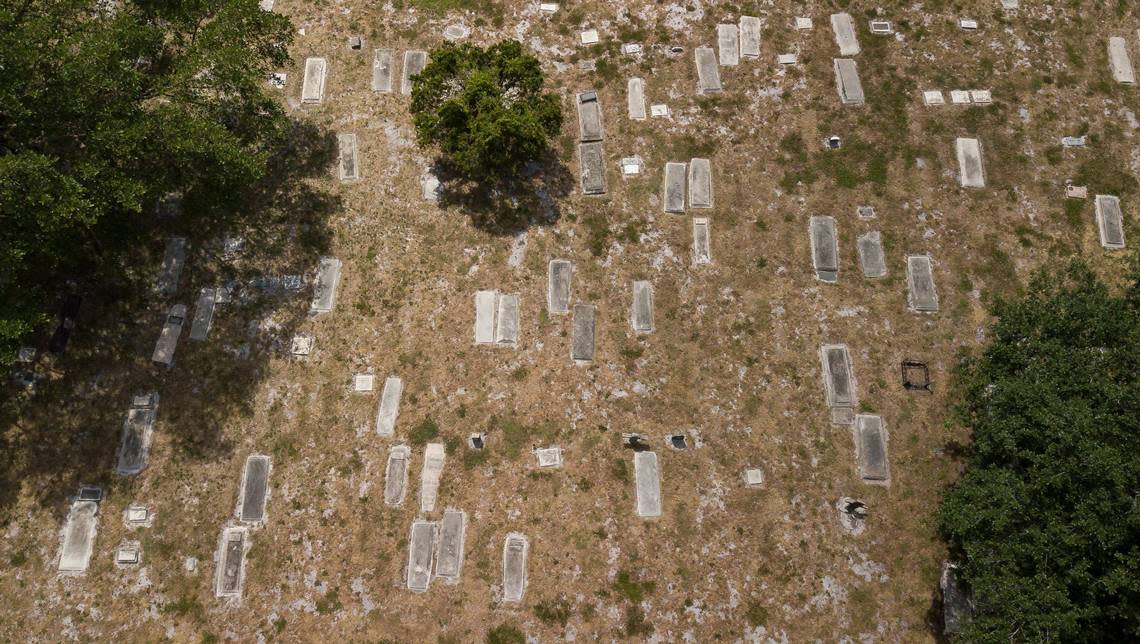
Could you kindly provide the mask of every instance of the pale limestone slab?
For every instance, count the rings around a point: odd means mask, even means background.
[[[495,341],[496,345],[513,347],[517,346],[519,339],[519,296],[515,294],[499,294],[497,305],[495,332]]]
[[[593,305],[583,304],[576,304],[573,309],[573,316],[571,346],[571,359],[580,364],[590,362],[594,359],[595,345],[595,324],[596,310]]]
[[[385,381],[380,400],[376,423],[377,434],[381,436],[391,436],[395,435],[395,429],[403,387],[402,379],[396,376],[389,376]]]
[[[548,313],[555,315],[568,314],[571,295],[572,263],[568,260],[561,259],[554,259],[548,263],[548,277],[547,300]]]
[[[942,90],[927,90],[923,92],[923,100],[926,105],[945,105],[945,99]]]
[[[324,94],[327,71],[327,59],[314,57],[306,59],[301,98],[302,104],[318,104],[322,102]]]
[[[475,298],[475,306],[476,312],[474,330],[475,344],[493,344],[495,335],[495,318],[498,296],[497,291],[487,290],[476,291]]]
[[[1137,80],[1126,41],[1123,37],[1110,37],[1108,43],[1108,56],[1111,73],[1115,81],[1122,84],[1135,85]]]
[[[425,448],[424,461],[421,473],[420,504],[421,512],[428,513],[434,510],[437,500],[440,481],[445,462],[445,446],[441,443],[428,443]]]
[[[62,529],[58,571],[66,573],[84,573],[89,566],[97,530],[98,502],[77,500],[72,504]]]
[[[314,287],[313,297],[310,308],[310,314],[319,314],[331,312],[335,306],[337,289],[339,283],[342,264],[341,260],[333,257],[320,257]]]
[[[871,231],[857,238],[857,251],[864,276],[868,278],[880,278],[887,275],[887,268],[885,262],[885,256],[879,231]]]
[[[890,481],[890,473],[887,447],[888,439],[888,434],[880,416],[875,415],[859,414],[855,420],[855,431],[856,457],[858,465],[860,478],[866,482],[884,484]]]
[[[707,264],[711,264],[710,221],[706,218],[693,218],[693,262],[698,265]]]
[[[662,516],[662,505],[658,459],[656,453],[649,451],[643,451],[634,453],[634,468],[636,507],[638,516],[648,518]]]
[[[854,22],[851,16],[847,13],[837,13],[831,15],[830,19],[834,34],[836,43],[839,48],[841,56],[854,56],[860,54],[860,47],[857,40]]]
[[[196,341],[205,341],[211,328],[217,299],[217,288],[202,288],[196,304],[189,339]]]
[[[689,206],[693,208],[711,208],[713,204],[713,191],[711,174],[711,164],[708,159],[694,158],[689,162],[688,172]]]
[[[525,593],[527,582],[527,569],[529,550],[529,541],[523,533],[512,532],[508,533],[504,542],[503,555],[503,601],[510,603],[520,603]]]
[[[740,56],[743,58],[758,58],[760,54],[761,36],[761,22],[758,17],[750,16],[741,16],[739,20],[740,46]]]
[[[650,333],[654,331],[653,299],[653,291],[652,284],[648,281],[633,281],[632,286],[632,293],[631,324],[635,333],[639,334]]]
[[[864,92],[858,75],[856,62],[852,59],[842,59],[838,58],[833,60],[834,70],[837,88],[842,104],[858,106],[865,103]]]
[[[411,453],[410,449],[404,445],[397,445],[390,448],[385,471],[385,484],[384,501],[386,505],[397,506],[402,504],[406,494]]]
[[[439,533],[438,546],[435,558],[435,576],[450,584],[458,583],[464,558],[465,529],[467,520],[465,512],[455,509],[446,509],[439,524]]]
[[[409,590],[420,593],[427,591],[430,585],[437,532],[437,523],[418,520],[412,523],[409,541],[409,557],[406,575],[406,585]]]
[[[640,78],[635,77],[629,79],[627,83],[627,93],[628,117],[632,120],[644,120],[647,118],[646,111],[646,104],[644,92],[644,80]]]
[[[152,361],[168,367],[172,365],[174,356],[186,315],[186,306],[179,304],[171,307],[152,354]]]
[[[375,375],[370,373],[362,373],[353,375],[353,392],[364,393],[373,391],[375,382]]]
[[[939,310],[938,299],[933,278],[932,259],[926,255],[912,255],[907,257],[908,306],[915,312],[934,312]]]
[[[121,439],[116,461],[116,474],[128,476],[137,474],[145,468],[148,460],[154,426],[156,421],[159,396],[157,390],[148,393],[134,396],[123,424]]]
[[[719,54],[719,61],[721,66],[736,66],[739,64],[740,52],[740,42],[738,25],[733,24],[717,24],[717,35]]]
[[[668,213],[683,213],[685,209],[687,164],[677,162],[668,162],[665,168],[663,193],[664,191],[664,211]]]
[[[576,94],[576,103],[578,112],[580,131],[580,142],[602,141],[604,135],[602,123],[602,116],[599,98],[596,91],[590,90]]]
[[[156,286],[156,291],[161,295],[167,297],[172,296],[177,292],[181,274],[185,261],[188,242],[185,237],[172,237],[167,242],[165,249],[159,276]]]
[[[829,216],[812,216],[809,221],[809,234],[813,266],[818,280],[834,284],[838,279],[839,265],[836,224],[834,218]]]
[[[957,138],[956,143],[956,151],[960,169],[960,182],[962,187],[979,188],[985,187],[984,169],[980,144],[977,139],[969,138]]]
[[[1123,215],[1119,197],[1108,195],[1095,195],[1095,210],[1100,242],[1105,249],[1116,250],[1125,248],[1125,244],[1123,224]]]
[[[269,487],[268,483],[271,470],[271,459],[268,455],[252,454],[246,460],[241,482],[237,512],[238,519],[241,523],[251,525],[259,525],[265,523],[267,501],[269,493]]]
[[[718,63],[715,52],[709,47],[696,47],[695,52],[695,60],[698,78],[698,94],[713,93],[723,91],[719,74]]]
[[[412,92],[413,81],[412,78],[420,73],[426,67],[428,60],[428,55],[426,51],[418,50],[409,50],[404,53],[401,83],[401,93],[406,96],[410,96]]]
[[[951,90],[950,93],[951,103],[958,105],[971,103],[971,98],[968,90]]]
[[[373,91],[381,93],[391,93],[393,75],[392,64],[393,58],[391,49],[375,49],[373,57],[371,87]]]
[[[337,135],[338,147],[338,157],[339,161],[338,165],[339,179],[342,181],[350,181],[359,179],[357,143],[357,137],[355,133],[341,133]]]

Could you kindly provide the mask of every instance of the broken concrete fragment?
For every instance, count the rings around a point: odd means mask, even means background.
[[[809,234],[813,266],[817,279],[830,283],[836,283],[838,274],[839,268],[836,225],[833,217],[827,216],[812,216],[809,221]]]
[[[152,361],[170,368],[173,362],[173,358],[184,322],[186,311],[185,305],[178,304],[171,307],[152,354]]]
[[[196,304],[189,339],[196,341],[205,341],[211,328],[217,297],[217,288],[202,288]]]
[[[424,461],[421,473],[420,506],[422,512],[427,513],[433,511],[437,500],[439,485],[445,461],[445,446],[441,443],[428,443],[425,448]]]
[[[185,262],[186,252],[188,243],[185,237],[172,237],[167,242],[165,249],[159,276],[156,286],[157,292],[161,295],[167,297],[174,295],[177,291],[181,273]]]
[[[568,313],[571,293],[572,264],[569,260],[555,259],[548,263],[548,278],[547,301],[548,313],[556,315]]]
[[[864,276],[868,278],[877,278],[884,277],[887,273],[885,258],[880,231],[871,231],[857,238],[857,249]]]
[[[267,499],[269,490],[268,483],[271,467],[270,457],[266,455],[252,454],[246,460],[242,478],[237,513],[238,519],[242,524],[259,525],[265,521]]]
[[[594,358],[595,345],[594,341],[595,329],[595,319],[596,311],[594,305],[582,304],[574,305],[571,344],[571,358],[577,363],[591,362]]]
[[[759,17],[749,16],[741,16],[739,20],[740,48],[740,56],[744,58],[758,58],[760,54],[761,32],[761,23]]]
[[[697,47],[694,52],[698,78],[698,94],[704,94],[722,91],[717,59],[713,49],[709,47]]]
[[[1119,197],[1107,195],[1095,195],[1095,211],[1100,241],[1103,247],[1107,249],[1116,250],[1125,248],[1125,243],[1123,227],[1123,216]]]
[[[464,555],[464,547],[466,515],[462,510],[452,509],[446,509],[439,524],[439,532],[438,547],[435,557],[435,576],[442,579],[449,584],[453,584],[459,581]]]
[[[637,77],[628,79],[627,88],[627,95],[628,117],[632,120],[646,120],[646,103],[644,93],[644,83],[643,79]]]
[[[960,170],[960,182],[962,187],[985,188],[984,170],[979,141],[972,138],[956,138],[956,149]]]
[[[401,83],[401,93],[406,96],[410,96],[412,91],[413,81],[413,77],[419,74],[426,66],[428,58],[427,52],[420,50],[410,50],[405,52],[403,60],[403,65]]]
[[[1130,85],[1136,84],[1136,77],[1125,38],[1119,37],[1110,37],[1108,44],[1108,55],[1111,72],[1114,80],[1119,83]]]
[[[933,278],[931,257],[925,255],[913,255],[907,257],[908,306],[915,312],[933,312],[938,311],[939,306]]]
[[[652,284],[647,281],[634,281],[632,285],[633,296],[632,301],[631,322],[634,332],[639,334],[654,332],[653,299],[653,293]]]
[[[855,420],[856,459],[858,464],[860,477],[866,482],[873,483],[884,483],[889,482],[889,464],[887,452],[887,446],[888,436],[880,416],[875,415],[859,414]]]
[[[581,175],[580,180],[583,193],[589,195],[595,195],[604,194],[606,190],[605,179],[605,164],[603,144],[599,141],[584,143],[579,144],[580,170]]]
[[[215,595],[219,598],[231,597],[236,599],[241,597],[244,578],[246,553],[249,547],[248,528],[235,526],[223,528],[218,550],[215,556],[216,569],[215,586]]]
[[[159,392],[153,391],[148,393],[134,396],[123,425],[121,440],[117,456],[116,473],[123,475],[131,475],[138,474],[146,467],[159,400]]]
[[[414,592],[426,592],[430,584],[437,529],[437,523],[418,520],[412,523],[409,545],[409,557],[406,575],[406,582],[408,589]]]
[[[322,103],[327,71],[327,61],[323,58],[307,58],[305,64],[305,69],[302,87],[301,103],[306,104],[317,104]]]
[[[841,101],[845,105],[863,105],[865,101],[863,90],[857,71],[857,67],[855,61],[851,59],[838,59],[833,59],[834,70],[837,88]]]
[[[683,213],[685,209],[686,174],[688,166],[684,163],[668,162],[665,168],[664,189],[664,211],[668,213]]]
[[[648,451],[643,451],[634,453],[635,489],[637,515],[641,517],[658,517],[662,515],[662,506],[659,467],[656,453]]]
[[[720,65],[727,66],[735,66],[739,64],[740,50],[739,30],[736,24],[717,24],[717,35]]]
[[[385,482],[384,501],[386,505],[397,506],[402,504],[406,491],[411,452],[406,445],[396,445],[390,449],[385,471]]]
[[[375,49],[373,58],[371,87],[373,91],[383,93],[391,93],[392,89],[392,50],[388,49]]]
[[[314,293],[310,308],[310,314],[318,314],[331,312],[335,305],[337,288],[339,283],[342,261],[333,257],[320,257],[316,278],[314,284]]]
[[[853,18],[848,13],[837,13],[830,16],[831,23],[835,37],[835,40],[839,48],[841,56],[854,56],[860,54],[860,48],[857,40]]]
[[[601,141],[603,137],[602,114],[597,92],[592,90],[576,94],[576,101],[578,113],[580,130],[580,142],[586,142]]]
[[[513,532],[507,534],[503,549],[503,602],[520,603],[524,595],[527,583],[527,563],[529,551],[529,543],[527,538],[524,534]]]
[[[519,337],[519,296],[515,294],[499,294],[497,304],[495,334],[495,343],[501,346],[516,347]]]
[[[97,528],[98,503],[94,501],[77,500],[71,506],[62,529],[58,571],[69,573],[81,573],[86,571],[92,554]]]
[[[708,218],[693,218],[693,260],[694,264],[711,264],[710,224]]]
[[[399,406],[403,388],[403,383],[401,378],[394,376],[389,376],[385,381],[379,404],[376,425],[377,434],[381,436],[393,436],[399,410]]]
[[[688,168],[689,207],[694,208],[711,208],[713,204],[713,192],[711,176],[711,162],[707,159],[695,158],[690,161]]]
[[[338,167],[340,181],[346,181],[359,179],[358,168],[357,143],[357,138],[355,133],[341,133],[337,135],[338,147],[338,154],[339,162]]]

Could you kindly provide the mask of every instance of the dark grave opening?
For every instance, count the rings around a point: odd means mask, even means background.
[[[836,135],[833,135],[827,138],[826,144],[828,149],[832,150],[836,150],[840,149],[842,144],[840,137]]]
[[[904,388],[909,391],[920,391],[931,392],[928,366],[923,362],[912,360],[904,360],[901,364],[901,373]]]
[[[469,446],[473,449],[479,450],[484,449],[485,445],[485,435],[481,434],[474,434],[469,437]]]
[[[649,449],[649,446],[641,435],[636,433],[623,433],[622,438],[623,446],[634,450],[635,451],[644,451]]]
[[[687,442],[685,436],[682,434],[669,435],[668,439],[671,447],[675,449],[682,450],[687,448]]]
[[[865,518],[868,512],[867,507],[862,501],[857,500],[853,500],[844,505],[844,512],[852,516],[859,518]]]
[[[100,502],[103,496],[102,488],[95,486],[81,486],[79,491],[78,500],[83,501],[89,501]]]

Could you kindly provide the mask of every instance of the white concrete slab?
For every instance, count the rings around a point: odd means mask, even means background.
[[[813,268],[819,280],[830,283],[837,282],[839,267],[837,236],[835,218],[828,216],[812,216],[809,221],[809,237],[812,255]]]
[[[668,213],[681,213],[685,212],[687,164],[677,162],[668,162],[665,167],[663,193],[664,191],[664,211]]]
[[[503,549],[503,601],[510,603],[520,603],[524,596],[527,583],[527,567],[529,551],[529,541],[524,534],[513,532],[507,534]]]
[[[217,297],[217,288],[202,288],[196,304],[189,339],[196,341],[205,341],[211,328]]]
[[[268,455],[252,454],[246,460],[243,472],[236,515],[241,523],[249,525],[262,525],[266,519],[266,509],[269,492],[268,482],[271,471],[271,460]]]
[[[798,55],[794,53],[789,53],[787,54],[779,54],[777,57],[777,63],[780,65],[795,65],[798,61]]]
[[[564,259],[554,259],[549,262],[548,267],[547,307],[550,314],[559,315],[568,313],[571,296],[572,262]]]
[[[706,218],[693,218],[693,263],[699,265],[711,263],[710,221]]]
[[[740,46],[740,56],[743,58],[758,58],[760,54],[761,34],[761,22],[758,17],[750,16],[741,16],[739,20]]]
[[[938,311],[939,307],[933,276],[932,261],[928,255],[912,255],[907,257],[908,306],[915,312],[933,312]]]
[[[393,71],[392,68],[392,50],[388,49],[375,49],[373,55],[371,87],[373,91],[381,93],[392,93],[392,88]]]
[[[186,315],[186,306],[180,304],[172,306],[168,314],[152,355],[152,361],[168,367],[172,365],[174,356]]]
[[[956,143],[956,151],[960,169],[960,183],[962,187],[985,188],[985,180],[982,156],[979,140],[971,138],[957,138]]]
[[[440,481],[445,462],[445,446],[441,443],[428,443],[425,448],[424,461],[421,473],[420,504],[421,512],[428,513],[434,510],[437,500]]]
[[[339,161],[338,165],[339,177],[340,181],[350,181],[359,179],[359,175],[357,145],[357,138],[355,133],[341,133],[337,135],[338,147],[338,157]]]
[[[708,159],[694,158],[689,162],[688,172],[689,207],[694,208],[711,208],[713,204],[713,189],[711,175],[711,164]]]
[[[854,22],[850,14],[844,13],[837,13],[831,15],[830,19],[835,38],[836,43],[840,51],[840,55],[845,57],[858,55],[861,51],[857,39]]]
[[[98,504],[93,501],[74,501],[66,518],[61,532],[60,551],[57,571],[68,573],[84,573],[89,566],[97,531]]]
[[[246,554],[250,546],[248,528],[234,526],[223,528],[215,558],[216,569],[215,582],[215,596],[219,598],[241,598],[244,581]]]
[[[495,333],[495,344],[502,346],[516,347],[519,340],[520,323],[519,319],[520,313],[519,294],[499,294],[497,303]]]
[[[945,105],[945,99],[941,90],[927,90],[923,92],[924,105]]]
[[[571,339],[571,358],[578,364],[590,362],[594,359],[595,345],[595,324],[596,310],[593,305],[583,304],[576,304],[573,310],[572,334]]]
[[[648,451],[634,453],[634,468],[636,507],[637,514],[641,517],[658,517],[662,515],[662,504],[658,461],[656,453]]]
[[[562,452],[559,446],[553,446],[551,447],[535,449],[535,454],[537,463],[540,468],[560,468],[562,465]]]
[[[167,242],[165,249],[159,276],[156,286],[156,290],[161,296],[169,297],[177,293],[181,273],[185,263],[188,240],[183,237],[172,237]]]
[[[1118,83],[1130,85],[1136,85],[1135,73],[1126,41],[1123,37],[1110,37],[1108,44],[1108,54],[1110,69],[1114,80]]]
[[[855,432],[856,459],[860,477],[864,482],[884,484],[889,483],[890,475],[887,445],[888,441],[888,434],[880,416],[874,415],[858,414],[855,420]]]
[[[380,399],[376,423],[377,434],[381,436],[391,436],[395,435],[395,429],[403,387],[402,379],[396,376],[390,376],[386,378]]]
[[[984,105],[992,103],[992,90],[969,90],[971,101],[974,104]]]
[[[406,584],[408,589],[414,592],[426,592],[430,585],[437,532],[437,523],[418,520],[412,523],[409,541],[409,557],[406,575]]]
[[[644,80],[640,78],[635,77],[629,79],[627,83],[627,91],[628,117],[632,120],[644,120],[647,118],[646,111],[646,104],[644,92]]]
[[[116,461],[116,474],[128,476],[137,474],[145,468],[148,460],[159,400],[159,395],[156,390],[148,393],[134,396],[123,424],[121,439]]]
[[[1095,195],[1095,210],[1100,242],[1105,249],[1116,250],[1125,248],[1125,244],[1123,224],[1123,215],[1119,197],[1107,195]]]
[[[318,104],[322,102],[324,93],[327,70],[327,59],[314,57],[306,59],[301,99],[302,104]]]
[[[490,290],[482,290],[475,293],[475,308],[476,312],[474,330],[474,341],[478,344],[494,344],[495,332],[495,319],[498,297],[498,292]]]
[[[401,81],[401,93],[406,96],[410,96],[412,92],[413,82],[412,78],[420,73],[426,67],[428,60],[428,55],[426,51],[418,50],[409,50],[404,53]]]
[[[579,144],[580,172],[580,181],[583,194],[592,195],[597,195],[606,193],[605,172],[605,160],[603,143],[600,141]]]
[[[858,255],[864,276],[868,278],[880,278],[887,275],[887,268],[885,262],[885,256],[879,231],[871,231],[857,238],[857,247]]]
[[[951,90],[950,95],[951,103],[956,105],[969,104],[971,103],[971,98],[968,90]]]
[[[342,263],[340,259],[325,256],[320,258],[314,285],[314,291],[309,314],[318,314],[331,312],[335,306],[337,289],[339,282]]]
[[[113,557],[114,563],[117,567],[131,567],[136,566],[141,563],[142,553],[141,545],[139,541],[125,541],[115,548]]]
[[[599,32],[595,29],[580,31],[580,40],[582,45],[590,45],[598,43],[600,39]]]
[[[837,89],[842,105],[863,105],[865,101],[863,89],[858,75],[856,62],[852,59],[833,59],[833,64]]]
[[[695,61],[697,69],[698,82],[697,93],[702,94],[718,92],[722,91],[717,59],[713,49],[709,47],[696,47],[695,52]]]
[[[458,583],[464,558],[464,552],[465,530],[467,518],[465,512],[455,509],[446,509],[439,524],[439,533],[438,546],[435,558],[435,576],[450,584]]]
[[[353,391],[359,393],[365,393],[373,391],[375,383],[375,375],[370,373],[362,373],[353,375]]]
[[[736,66],[739,64],[740,52],[740,42],[738,25],[733,24],[717,24],[717,35],[720,65],[727,66]]]
[[[633,281],[632,287],[631,325],[636,334],[650,333],[654,331],[653,298],[653,287],[649,281]]]
[[[386,505],[397,506],[402,504],[406,494],[411,455],[411,451],[406,445],[397,445],[390,448],[385,470],[385,482],[384,501]]]

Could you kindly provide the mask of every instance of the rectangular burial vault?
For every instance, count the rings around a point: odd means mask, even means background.
[[[653,301],[653,291],[652,284],[647,281],[633,281],[632,286],[631,324],[635,333],[642,334],[654,331]]]
[[[698,265],[711,263],[710,224],[708,218],[693,218],[693,262]]]
[[[880,231],[869,231],[857,239],[857,251],[864,276],[868,278],[877,278],[884,277],[887,273],[884,253]]]
[[[240,522],[255,525],[265,523],[266,505],[269,488],[268,483],[271,467],[270,457],[266,455],[253,454],[247,458],[243,473],[239,498],[238,517]]]
[[[404,445],[397,445],[390,449],[385,471],[385,485],[384,500],[385,504],[395,506],[401,505],[405,497],[410,463],[410,449]]]
[[[355,133],[341,133],[337,135],[339,165],[338,163],[339,179],[342,181],[349,181],[359,179],[358,166],[357,137]]]
[[[938,311],[939,307],[933,276],[932,261],[928,255],[912,255],[907,257],[908,306],[913,310],[920,312],[933,312]]]
[[[327,61],[323,58],[306,58],[302,89],[301,102],[305,104],[317,104],[322,103],[327,72]]]
[[[856,400],[853,376],[847,346],[842,344],[821,345],[820,357],[825,389],[825,400],[832,413],[832,424],[851,424]]]
[[[860,54],[860,47],[857,40],[854,22],[851,15],[847,13],[837,13],[831,15],[830,19],[835,38],[836,43],[840,51],[840,56],[854,56]]]
[[[437,531],[437,523],[420,520],[412,522],[409,544],[409,556],[406,577],[407,588],[415,592],[426,592],[430,584]]]
[[[168,367],[172,365],[174,356],[186,315],[186,306],[179,304],[171,307],[152,354],[152,361]]]
[[[196,341],[205,341],[211,328],[217,297],[217,288],[203,288],[200,292],[195,308],[189,339]]]
[[[503,601],[513,603],[521,602],[525,592],[527,581],[527,568],[529,549],[529,543],[527,538],[524,534],[513,532],[507,534],[503,549]]]
[[[665,167],[664,188],[664,211],[668,213],[684,213],[685,209],[687,164],[678,162],[668,162]]]
[[[579,144],[580,172],[580,181],[583,194],[590,195],[598,195],[606,193],[604,148],[602,142],[596,141]]]
[[[159,399],[159,392],[153,391],[148,393],[134,396],[123,424],[121,439],[116,461],[116,473],[122,475],[136,475],[146,467],[156,418]]]
[[[576,304],[573,309],[573,317],[571,341],[571,358],[577,363],[593,362],[595,350],[595,322],[596,310],[593,305],[583,304]]]
[[[809,234],[813,266],[817,279],[830,283],[836,283],[839,269],[836,224],[834,218],[829,216],[812,216],[809,221]]]
[[[325,256],[320,258],[314,286],[314,291],[310,309],[310,314],[318,314],[331,312],[335,306],[337,289],[339,282],[342,263],[340,259]]]
[[[569,312],[569,305],[571,293],[572,264],[570,260],[554,259],[549,262],[548,267],[547,307],[550,314],[565,314]]]
[[[647,118],[646,111],[646,103],[644,93],[644,81],[640,78],[635,77],[628,80],[627,87],[628,118],[632,120],[644,120]]]
[[[734,24],[717,24],[717,35],[720,65],[727,66],[735,66],[739,64],[740,52],[740,39],[738,26]]]
[[[658,459],[656,453],[649,451],[643,451],[634,453],[634,465],[636,508],[639,517],[659,517],[662,513],[662,505]]]
[[[713,192],[711,174],[711,162],[707,159],[695,158],[690,161],[688,168],[689,207],[694,208],[711,208],[713,204]]]
[[[398,415],[403,386],[402,379],[396,376],[389,376],[385,380],[379,404],[376,423],[376,433],[381,436],[393,436],[395,432],[395,426]]]
[[[981,188],[985,187],[984,169],[979,140],[971,138],[956,138],[956,152],[960,170],[960,183],[962,187]]]
[[[874,415],[858,414],[855,421],[855,432],[856,454],[860,478],[867,482],[882,483],[889,481],[889,465],[887,449],[887,433],[880,416]]]
[[[466,519],[466,514],[462,510],[452,509],[446,509],[439,524],[439,532],[438,547],[435,559],[435,576],[453,584],[459,581],[464,555],[464,546]]]
[[[409,50],[404,53],[401,83],[401,93],[406,96],[410,96],[412,91],[412,77],[419,74],[426,67],[428,56],[427,51],[417,50]]]
[[[698,80],[698,94],[704,94],[722,91],[717,58],[712,48],[708,47],[697,47],[694,51]]]
[[[219,598],[229,597],[240,598],[244,579],[246,553],[249,546],[248,529],[244,527],[227,527],[223,529],[216,558],[215,595]]]
[[[430,443],[425,446],[424,461],[421,476],[420,500],[421,512],[427,513],[433,511],[437,500],[440,481],[445,462],[445,446],[441,443]]]
[[[161,296],[168,297],[174,295],[177,291],[181,273],[185,263],[188,241],[183,237],[173,237],[168,240],[164,250],[164,254],[156,289]]]
[[[599,99],[596,91],[590,90],[576,94],[576,100],[580,130],[580,142],[602,141],[603,137],[602,116]]]
[[[388,49],[375,49],[373,56],[371,87],[373,91],[383,93],[391,93],[392,89],[392,80],[393,76],[392,67],[392,50]]]
[[[1095,210],[1100,242],[1104,248],[1113,250],[1125,248],[1125,243],[1123,225],[1123,216],[1119,197],[1107,195],[1096,195],[1095,202]]]
[[[740,44],[740,56],[743,58],[758,58],[760,54],[761,30],[761,23],[759,17],[749,16],[742,16],[739,20]]]
[[[863,89],[858,74],[856,62],[852,59],[835,58],[833,62],[837,88],[842,104],[847,105],[863,105],[865,101]]]
[[[63,526],[58,567],[59,572],[83,573],[89,565],[97,530],[98,502],[78,500],[72,504]]]

